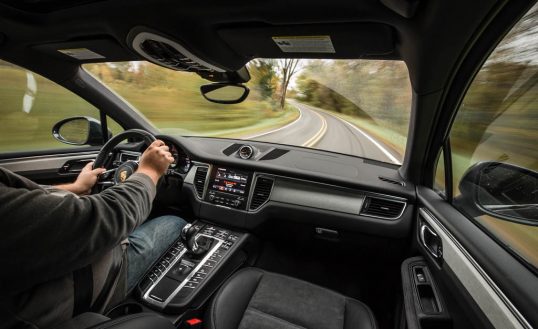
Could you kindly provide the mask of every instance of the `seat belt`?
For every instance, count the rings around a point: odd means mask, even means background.
[[[74,298],[73,317],[90,310],[93,294],[93,274],[91,264],[84,267],[73,272],[74,290]]]

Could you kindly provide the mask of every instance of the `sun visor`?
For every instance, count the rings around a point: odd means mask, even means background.
[[[356,24],[320,25],[272,26],[262,27],[240,27],[219,29],[218,33],[225,42],[239,54],[249,59],[256,58],[325,58],[346,59],[369,58],[394,58],[395,54],[394,45],[394,37],[392,28],[384,24],[370,23],[355,23]]]
[[[138,57],[133,56],[131,52],[127,51],[114,40],[106,37],[92,39],[88,38],[82,40],[78,40],[55,43],[50,43],[33,46],[33,49],[67,60],[78,63],[101,62],[108,62],[132,60],[136,60]]]

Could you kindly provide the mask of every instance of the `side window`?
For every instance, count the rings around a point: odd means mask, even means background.
[[[63,119],[75,116],[88,116],[98,119],[100,114],[99,110],[78,96],[64,88],[38,75],[4,61],[0,61],[0,153],[34,151],[54,149],[73,148],[78,147],[62,143],[53,138],[51,131],[54,124]],[[122,130],[118,124],[109,119],[109,128],[114,133]]]
[[[519,22],[495,49],[476,76],[462,102],[450,134],[452,171],[453,205],[505,246],[534,267],[538,269],[538,49],[538,31],[536,27],[538,20],[538,5],[535,5]]]

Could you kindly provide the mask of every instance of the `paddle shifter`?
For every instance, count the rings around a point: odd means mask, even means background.
[[[198,230],[196,227],[191,224],[186,224],[182,230],[181,234],[181,238],[188,251],[190,255],[195,257],[205,255],[210,248],[214,240],[205,236],[197,236]]]

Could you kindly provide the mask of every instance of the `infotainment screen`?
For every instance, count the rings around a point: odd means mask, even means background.
[[[215,171],[214,176],[211,187],[212,190],[243,196],[248,193],[249,175],[250,173],[229,168],[217,167]]]

